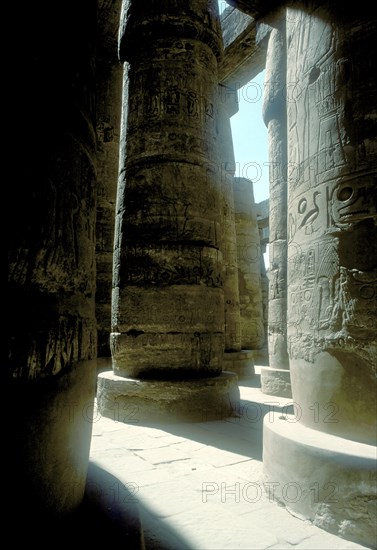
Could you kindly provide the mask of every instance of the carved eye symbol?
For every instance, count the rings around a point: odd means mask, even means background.
[[[302,214],[306,211],[307,206],[307,202],[306,198],[303,198],[299,201],[298,206],[298,211],[301,215]]]
[[[337,195],[338,200],[345,202],[351,198],[353,194],[353,188],[348,186],[346,187],[344,187],[338,190]]]

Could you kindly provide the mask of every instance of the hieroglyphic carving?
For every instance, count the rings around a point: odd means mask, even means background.
[[[349,139],[346,129],[343,124],[347,86],[348,63],[343,59],[333,62],[327,61],[331,59],[332,41],[332,31],[323,19],[313,16],[304,17],[301,13],[296,18],[293,24],[296,30],[291,29],[292,33],[289,40],[289,54],[292,60],[288,68],[287,82],[294,86],[295,92],[291,97],[287,94],[289,143],[290,151],[288,166],[289,184],[292,193],[299,185],[301,191],[315,187],[323,178],[337,177],[348,161],[346,149]],[[305,44],[311,41],[311,36],[316,36],[316,40],[320,39],[314,52],[309,55],[305,54]]]
[[[119,275],[121,284],[162,287],[168,285],[203,284],[209,287],[221,287],[223,282],[222,263],[222,254],[214,248],[172,245],[164,245],[160,243],[154,243],[148,246],[141,245],[132,249],[127,247],[122,256],[122,267]]]
[[[332,187],[332,189],[328,186],[327,191],[328,217],[328,227],[340,230],[348,230],[353,229],[356,224],[363,220],[369,219],[373,219],[377,220],[377,178],[372,176],[367,177],[360,177],[356,180],[344,180]]]
[[[177,334],[198,332],[211,334],[215,332],[221,335],[223,328],[223,317],[217,314],[220,307],[224,307],[223,293],[221,289],[202,286],[186,285],[182,284],[178,286],[153,287],[153,286],[146,287],[144,292],[140,293],[140,287],[129,285],[118,292],[115,292],[113,298],[114,306],[119,308],[116,314],[117,319],[113,326],[116,327],[117,332],[132,334],[136,336],[136,332],[147,333],[173,333]],[[192,307],[199,297],[203,308]]]
[[[286,87],[286,37],[285,10],[276,15],[269,39],[266,63],[265,92],[263,106],[263,118],[268,129],[269,149],[269,186],[270,190],[269,209],[269,233],[270,237],[269,252],[270,265],[269,270],[268,335],[269,366],[274,369],[289,369],[287,346],[287,331],[286,327],[287,295],[286,289],[287,285],[287,135],[286,102],[284,91]],[[264,391],[263,376],[262,377],[262,391]]]
[[[220,35],[215,33],[216,25],[207,0],[195,1],[187,12],[185,3],[172,3],[169,8],[171,17],[166,18],[166,3],[154,3],[153,10],[141,16],[136,0],[121,39],[122,53],[129,63],[129,81],[128,94],[130,106],[121,155],[123,162],[118,189],[118,206],[115,243],[112,309],[112,353],[117,374],[140,374],[144,370],[164,371],[182,368],[188,376],[211,370],[213,375],[221,373],[224,325],[223,275],[221,247],[219,157],[216,131],[217,117],[217,54],[220,48]],[[160,30],[165,23],[170,27],[166,37]],[[214,40],[211,48],[203,39],[210,36]],[[195,9],[206,17],[194,16]],[[134,39],[142,43],[140,48],[135,46]]]
[[[369,45],[363,30],[369,29],[370,22],[364,19],[354,34],[345,19],[333,26],[324,6],[313,11],[299,12],[296,18],[288,21],[288,80],[296,83],[297,95],[294,102],[288,101],[288,164],[289,170],[288,223],[288,342],[291,372],[296,399],[303,406],[308,406],[308,399],[322,400],[324,387],[343,411],[348,437],[358,440],[371,440],[376,418],[367,418],[368,401],[376,370],[376,273],[376,137],[370,131],[370,119],[375,116],[370,90],[377,94],[375,78],[365,71],[362,79],[353,63],[361,56],[369,56]],[[334,424],[329,428],[334,434],[342,434],[342,427]],[[312,422],[306,414],[305,423],[311,426]],[[318,424],[315,429],[329,429]]]
[[[239,351],[241,347],[241,328],[237,261],[235,217],[233,188],[235,168],[235,162],[229,112],[229,107],[224,100],[223,89],[219,87],[218,117],[219,145],[219,154],[222,161],[219,174],[221,182],[221,221],[223,261],[223,272],[222,276],[224,296],[224,320],[225,342],[224,351],[229,352]]]
[[[323,193],[319,191],[308,191],[299,196],[296,200],[291,203],[292,206],[288,215],[288,237],[290,241],[295,241],[299,238],[303,238],[303,235],[311,235],[324,229],[323,226],[323,212],[326,211],[324,200]],[[321,211],[322,215],[320,216]]]

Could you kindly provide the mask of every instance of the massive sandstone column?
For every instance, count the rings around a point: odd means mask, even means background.
[[[157,400],[155,417],[170,408],[170,419],[182,413],[200,417],[200,407],[215,407],[224,402],[223,414],[227,415],[232,411],[227,394],[236,377],[230,374],[222,375],[224,340],[224,295],[222,287],[222,266],[220,210],[222,202],[217,135],[217,60],[222,51],[217,2],[204,0],[175,4],[161,1],[141,2],[135,0],[124,5],[120,36],[120,55],[125,64],[124,113],[120,170],[117,199],[113,279],[111,347],[114,373],[109,373],[99,378],[99,402],[103,414],[111,415],[115,395],[121,394],[129,406],[132,393],[139,408],[139,398],[145,401],[138,411],[140,418],[148,413],[147,407]],[[131,377],[145,381],[136,388],[143,388],[144,396],[134,397],[135,384]],[[170,380],[156,385],[149,379]],[[196,395],[203,398],[201,403],[195,403]],[[207,382],[196,380],[211,377]]]
[[[239,287],[241,322],[241,343],[242,349],[257,350],[262,348],[264,341],[263,310],[262,299],[260,259],[261,251],[259,232],[256,215],[252,181],[245,178],[236,177],[234,181],[234,195],[237,247],[237,255]]]
[[[292,482],[300,493],[285,503],[293,510],[313,520],[317,525],[360,543],[373,547],[376,539],[376,398],[377,272],[376,189],[377,137],[376,118],[377,74],[376,57],[371,55],[370,47],[377,39],[376,21],[367,10],[352,10],[352,14],[343,6],[334,12],[318,7],[309,12],[289,9],[287,19],[287,82],[294,83],[295,97],[288,104],[289,203],[288,218],[288,339],[293,397],[296,404],[296,415],[283,420],[275,416],[274,423],[265,421],[264,468],[269,479],[279,483],[276,495],[284,502],[284,485]]]
[[[23,515],[21,532],[27,532],[30,542],[43,541],[46,526],[74,511],[82,501],[86,481],[91,433],[90,412],[93,408],[95,387],[96,328],[95,319],[95,217],[96,205],[95,118],[95,67],[96,9],[92,2],[65,2],[58,6],[24,2],[18,18],[18,45],[23,53],[22,68],[14,87],[24,94],[14,110],[14,126],[17,130],[17,174],[8,187],[8,245],[7,332],[9,337],[3,389],[7,405],[6,436],[6,464],[5,499],[10,512],[3,524],[12,530],[12,540],[20,531],[20,519],[14,512],[21,507],[28,512]]]
[[[110,358],[111,304],[113,253],[115,218],[115,208],[119,162],[119,145],[120,123],[122,103],[122,81],[123,69],[118,57],[118,40],[121,0],[112,3],[110,8],[106,0],[100,0],[98,8],[98,40],[96,56],[97,62],[96,95],[97,164],[97,202],[96,235],[96,313],[98,344],[98,356],[102,358]],[[106,365],[106,359],[100,359],[97,364]]]
[[[223,236],[223,278],[225,325],[225,349],[223,369],[227,371],[236,372],[240,380],[254,375],[254,366],[252,354],[249,350],[241,350],[241,320],[240,313],[236,234],[233,190],[234,186],[235,162],[230,117],[238,111],[238,102],[237,93],[224,86],[219,85],[219,148],[222,200],[221,217]]]
[[[268,334],[269,368],[261,369],[261,390],[266,394],[290,397],[291,393],[288,355],[287,348],[287,181],[286,177],[287,169],[287,144],[286,99],[287,90],[286,81],[286,53],[285,10],[274,17],[268,43],[265,78],[265,86],[263,108],[263,118],[268,129],[270,170],[269,171],[269,293],[268,320]]]

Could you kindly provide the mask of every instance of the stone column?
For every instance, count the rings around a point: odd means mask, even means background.
[[[101,368],[110,362],[111,303],[112,275],[115,217],[115,208],[119,160],[119,141],[122,100],[122,79],[123,71],[118,56],[118,35],[120,15],[121,0],[117,0],[118,9],[115,8],[116,3],[109,4],[104,0],[100,0],[98,8],[98,41],[96,57],[97,61],[96,96],[97,163],[97,181],[96,256],[96,315],[98,339],[98,355],[101,359],[97,361]]]
[[[93,408],[95,389],[96,328],[95,317],[95,216],[96,207],[95,116],[95,69],[96,7],[94,2],[53,4],[23,3],[18,18],[18,45],[23,54],[22,69],[12,83],[19,92],[14,112],[14,126],[17,130],[17,168],[16,183],[9,183],[7,208],[8,278],[6,319],[8,342],[6,366],[3,370],[6,380],[3,389],[7,405],[5,468],[5,499],[11,513],[3,523],[15,537],[20,529],[19,517],[13,512],[21,506],[25,511],[21,529],[27,532],[30,542],[41,542],[47,524],[63,519],[76,510],[82,501],[86,481],[91,433],[90,412]]]
[[[245,178],[236,177],[234,181],[234,195],[237,247],[237,254],[239,289],[241,321],[241,343],[242,349],[251,350],[257,350],[262,348],[264,340],[263,313],[261,283],[260,260],[261,250],[258,225],[256,215],[252,181]]]
[[[269,290],[268,317],[268,335],[269,367],[261,368],[261,388],[263,393],[291,398],[291,390],[287,344],[287,178],[287,133],[286,110],[286,57],[285,10],[274,17],[268,43],[266,63],[264,99],[263,106],[263,118],[268,129],[269,149]]]
[[[218,174],[219,158],[216,132],[217,114],[217,60],[222,51],[217,2],[204,0],[176,4],[158,1],[144,2],[136,0],[124,4],[120,35],[120,56],[126,63],[126,80],[124,105],[127,109],[123,137],[117,199],[113,279],[111,347],[114,372],[100,375],[98,392],[101,410],[104,415],[114,415],[114,394],[121,394],[129,406],[131,392],[138,408],[139,398],[134,396],[135,383],[128,378],[143,380],[143,406],[139,410],[139,417],[167,415],[170,420],[176,420],[180,414],[200,418],[209,406],[217,414],[229,415],[232,410],[228,396],[230,385],[238,393],[233,374],[222,375],[224,340],[224,304],[220,217],[221,183]],[[161,384],[147,383],[150,379],[159,380]],[[154,395],[145,406],[145,396]],[[208,384],[201,379],[212,377]]]
[[[376,57],[369,52],[377,37],[376,21],[364,3],[363,10],[355,11],[353,6],[330,9],[317,6],[311,11],[287,10],[287,82],[294,84],[288,104],[288,159],[289,163],[288,194],[288,339],[293,397],[296,404],[296,417],[283,419],[275,416],[274,423],[265,422],[264,465],[267,476],[282,487],[288,482],[299,487],[301,496],[287,505],[321,527],[372,548],[376,539],[376,395],[377,276],[376,179],[377,146],[376,117],[377,74]],[[284,494],[278,490],[276,496],[284,502]]]
[[[241,350],[241,326],[238,277],[236,232],[235,223],[234,200],[233,192],[235,169],[236,169],[231,128],[230,117],[238,111],[238,101],[237,92],[232,90],[225,86],[219,85],[219,146],[222,199],[222,214],[221,218],[223,234],[223,277],[225,324],[224,370],[237,373],[239,379],[245,379],[254,375],[254,364],[252,354],[249,350]]]
[[[263,348],[268,349],[268,344],[267,340],[268,332],[268,304],[269,282],[266,269],[264,258],[265,249],[265,245],[261,247],[260,267],[261,277],[261,281],[262,303],[263,319],[264,333],[264,339]],[[261,238],[261,230],[260,232],[260,240]]]

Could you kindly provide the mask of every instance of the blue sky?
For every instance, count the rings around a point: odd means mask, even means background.
[[[269,197],[268,141],[267,130],[262,117],[262,107],[264,83],[264,70],[238,91],[239,110],[231,119],[231,124],[236,165],[236,177],[246,177],[253,181],[254,197],[256,203],[263,201]],[[263,255],[266,269],[269,267],[268,244],[267,249]],[[218,0],[220,13],[229,5],[223,0]]]
[[[267,134],[267,130],[262,118],[263,83],[264,77],[264,71],[238,91],[239,111],[231,119],[231,124],[236,165],[236,177],[246,177],[253,181],[254,193],[255,202],[259,202],[268,198],[269,192],[268,147]]]
[[[238,91],[239,111],[231,119],[231,123],[235,156],[237,166],[236,177],[246,177],[252,180],[254,185],[254,194],[255,202],[259,202],[268,198],[269,193],[268,170],[268,150],[267,131],[262,118],[262,107],[263,95],[264,71]],[[228,5],[225,0],[218,0],[220,14]]]

